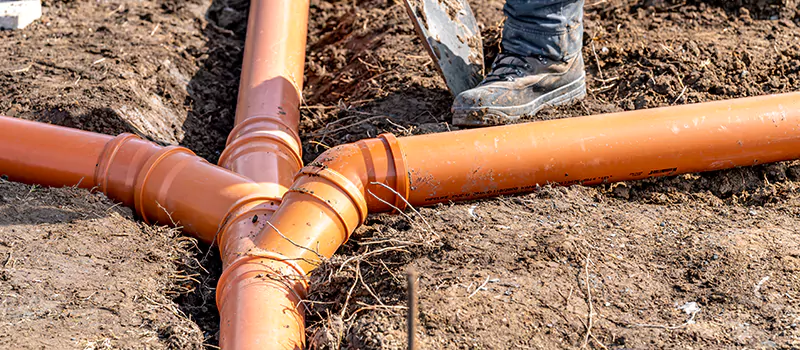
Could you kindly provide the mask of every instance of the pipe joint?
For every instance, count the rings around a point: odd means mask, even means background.
[[[346,229],[342,242],[346,242],[352,232],[365,221],[368,213],[366,200],[363,193],[363,185],[354,183],[345,176],[329,167],[317,165],[311,165],[301,169],[292,188],[288,192],[313,197],[317,202],[321,203],[335,213],[340,223]]]
[[[393,170],[393,176],[386,177],[393,177],[394,187],[393,185],[395,199],[394,203],[395,207],[395,211],[401,211],[406,209],[411,186],[410,185],[407,163],[405,156],[396,137],[391,132],[378,135],[378,138],[387,144],[386,145],[389,150],[389,157],[392,161]]]
[[[251,157],[258,157],[264,154],[271,154],[270,157],[280,159],[284,164],[283,168],[295,169],[296,170],[302,168],[302,159],[295,148],[296,146],[286,137],[287,135],[280,132],[272,131],[259,131],[242,135],[227,146],[220,156],[218,164],[223,167],[238,172],[240,166],[238,163],[241,159]],[[247,158],[241,162],[248,165]]]
[[[301,149],[298,136],[288,124],[279,118],[266,116],[257,116],[245,120],[238,124],[230,135],[227,146],[220,156],[219,165],[232,171],[247,176],[256,182],[265,187],[265,192],[278,196],[282,195],[291,185],[291,179],[302,166]]]
[[[100,156],[95,169],[95,182],[98,189],[110,198],[117,200],[128,206],[134,206],[134,190],[138,176],[144,166],[153,155],[157,153],[160,147],[135,135],[127,133],[123,133],[114,138],[106,144]]]
[[[253,194],[244,197],[232,205],[220,226],[218,233],[215,238],[222,257],[223,264],[227,265],[236,259],[245,256],[247,252],[253,248],[253,241],[255,237],[264,227],[280,204],[282,199],[276,197],[262,194]]]
[[[407,201],[411,189],[406,158],[396,137],[389,133],[384,133],[374,139],[362,140],[352,144],[340,145],[330,149],[322,154],[306,168],[298,174],[294,181],[299,180],[301,176],[306,175],[321,176],[325,172],[339,174],[335,177],[328,176],[329,180],[343,184],[346,182],[353,185],[346,188],[353,198],[357,198],[354,192],[358,192],[365,200],[370,211],[404,210],[407,205]],[[323,169],[316,171],[311,168]]]
[[[220,312],[220,347],[226,349],[254,348],[305,349],[304,318],[305,308],[302,302],[307,297],[308,283],[304,271],[293,261],[276,253],[253,249],[247,255],[238,259],[228,266],[220,276],[216,296],[216,302]]]
[[[300,147],[301,141],[295,127],[288,124],[286,120],[281,116],[263,115],[259,115],[249,117],[244,119],[235,126],[230,133],[226,141],[226,150],[233,146],[235,141],[249,134],[258,133],[266,131],[272,131],[272,134],[289,148],[298,158],[302,156],[302,148]],[[280,108],[278,113],[286,114]]]
[[[128,141],[134,139],[141,139],[137,136],[129,133],[122,133],[107,143],[102,152],[98,161],[95,172],[95,182],[101,192],[107,193],[109,186],[109,173],[111,170],[111,166],[123,145]]]
[[[282,254],[297,260],[300,266],[312,270],[321,257],[330,257],[366,219],[370,211],[402,210],[410,188],[406,171],[406,163],[396,139],[391,134],[385,134],[378,138],[335,147],[325,152],[298,173],[292,186],[283,198],[281,207],[277,210],[270,221],[274,227],[266,227],[254,242],[257,247]]]
[[[163,207],[167,201],[168,186],[171,181],[162,181],[154,182],[152,187],[150,180],[153,178],[162,178],[158,172],[169,171],[176,171],[185,166],[185,162],[195,161],[198,159],[194,153],[186,148],[175,146],[170,146],[164,148],[153,155],[146,161],[144,166],[139,173],[136,179],[134,195],[134,206],[144,222],[149,224],[153,223],[152,218],[156,218],[156,222],[170,223],[173,219],[168,211]],[[159,212],[150,207],[151,202],[162,208]],[[167,164],[170,165],[161,169],[161,164]],[[174,179],[174,175],[172,176],[167,175],[165,178]]]
[[[265,187],[234,173],[211,164],[187,149],[175,146],[170,146],[154,152],[141,166],[133,186],[133,206],[144,222],[179,225],[189,232],[194,232],[203,242],[212,243],[220,230],[220,224],[238,203],[246,203],[241,198],[253,195],[262,195],[271,193],[265,191]],[[265,197],[274,200],[274,195]]]

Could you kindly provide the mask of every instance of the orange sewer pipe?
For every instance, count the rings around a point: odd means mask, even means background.
[[[363,223],[368,213],[406,208],[406,201],[415,206],[533,191],[537,186],[553,183],[563,185],[582,184],[586,185],[731,168],[800,158],[800,93],[785,94],[601,115],[409,137],[398,139],[389,134],[330,149],[301,170],[277,211],[255,241],[258,250],[290,258],[305,272],[312,270],[323,256],[330,257],[358,226]],[[263,317],[284,318],[287,323],[300,319],[292,312],[284,310]],[[281,298],[293,297],[291,290],[285,289],[274,294],[273,302],[281,303]],[[289,328],[302,331],[304,325],[296,324]]]
[[[300,302],[305,298],[307,287],[304,272],[295,263],[275,254],[252,249],[255,236],[269,220],[302,165],[300,140],[298,135],[299,111],[303,83],[309,4],[308,0],[251,0],[236,115],[235,125],[228,138],[227,147],[220,157],[219,165],[251,179],[263,187],[259,195],[250,197],[230,219],[218,238],[224,270],[218,282],[217,304],[220,314],[220,347],[224,349],[266,348],[304,349],[305,338],[303,313]],[[272,296],[282,291],[291,293],[276,299]],[[283,314],[277,318],[263,317],[272,314]]]
[[[127,133],[115,137],[14,118],[0,117],[0,173],[13,181],[59,187],[72,186],[100,190],[109,197],[135,209],[139,216],[147,223],[168,225],[179,224],[206,243],[212,242],[217,234],[221,223],[237,209],[242,199],[260,193],[261,187],[249,179],[211,164],[182,147],[162,147]]]

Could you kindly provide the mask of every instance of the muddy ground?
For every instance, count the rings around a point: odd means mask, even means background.
[[[545,188],[534,194],[424,208],[408,217],[373,214],[331,261],[313,274],[308,334],[312,348],[389,349],[405,347],[405,272],[411,267],[419,273],[420,325],[416,337],[425,349],[626,348],[800,348],[800,165],[782,164],[597,187]],[[179,143],[215,162],[232,125],[248,2],[241,0],[187,1],[167,0],[119,1],[47,0],[43,19],[22,31],[0,33],[0,114],[108,133],[133,132],[160,143]],[[45,189],[4,182],[0,184],[0,345],[7,348],[212,348],[217,342],[217,316],[213,298],[219,267],[213,247],[200,247],[170,230],[141,224],[129,212],[98,195],[75,189]],[[584,57],[588,67],[589,97],[577,105],[544,111],[538,120],[793,91],[800,87],[800,19],[796,0],[683,1],[671,0],[587,0]],[[312,0],[302,130],[306,163],[330,146],[388,132],[404,135],[448,131],[450,97],[407,21],[400,0],[326,1]],[[472,0],[472,7],[483,27],[487,62],[496,54],[500,35],[502,1]]]

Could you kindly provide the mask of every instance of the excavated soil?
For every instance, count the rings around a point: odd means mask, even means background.
[[[311,348],[392,349],[405,347],[406,272],[411,268],[419,274],[419,325],[415,337],[424,349],[644,348],[800,348],[800,164],[780,164],[595,187],[544,188],[532,194],[423,208],[404,216],[372,215],[335,257],[314,272],[307,331]],[[44,18],[23,31],[0,32],[0,114],[108,133],[132,132],[158,142],[182,144],[215,162],[232,125],[248,3],[242,0],[46,1]],[[217,343],[217,317],[213,295],[220,268],[213,247],[199,247],[169,230],[140,224],[129,212],[98,195],[75,189],[44,189],[0,181],[0,339],[6,348],[213,348]],[[531,121],[800,90],[800,14],[796,0],[679,1],[675,0],[587,0],[583,55],[588,69],[589,97],[579,104],[545,111]],[[386,132],[404,135],[449,131],[451,97],[416,38],[399,0],[322,1],[312,0],[302,126],[306,163],[329,147]],[[496,55],[501,33],[502,1],[472,0],[471,4],[482,26],[487,63]]]
[[[192,292],[197,272],[191,271],[199,268],[194,257],[198,249],[191,238],[183,237],[176,230],[142,225],[134,220],[131,210],[112,203],[102,195],[72,188],[48,189],[0,180],[0,290],[0,341],[6,349],[71,349],[149,348],[154,349],[199,348],[203,340],[201,330],[171,301],[175,296]]]

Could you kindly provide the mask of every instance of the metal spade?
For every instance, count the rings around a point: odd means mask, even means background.
[[[452,94],[457,95],[461,92],[475,87],[483,78],[484,72],[483,57],[483,47],[481,35],[477,22],[466,0],[404,0],[407,12],[411,18],[417,32]]]

